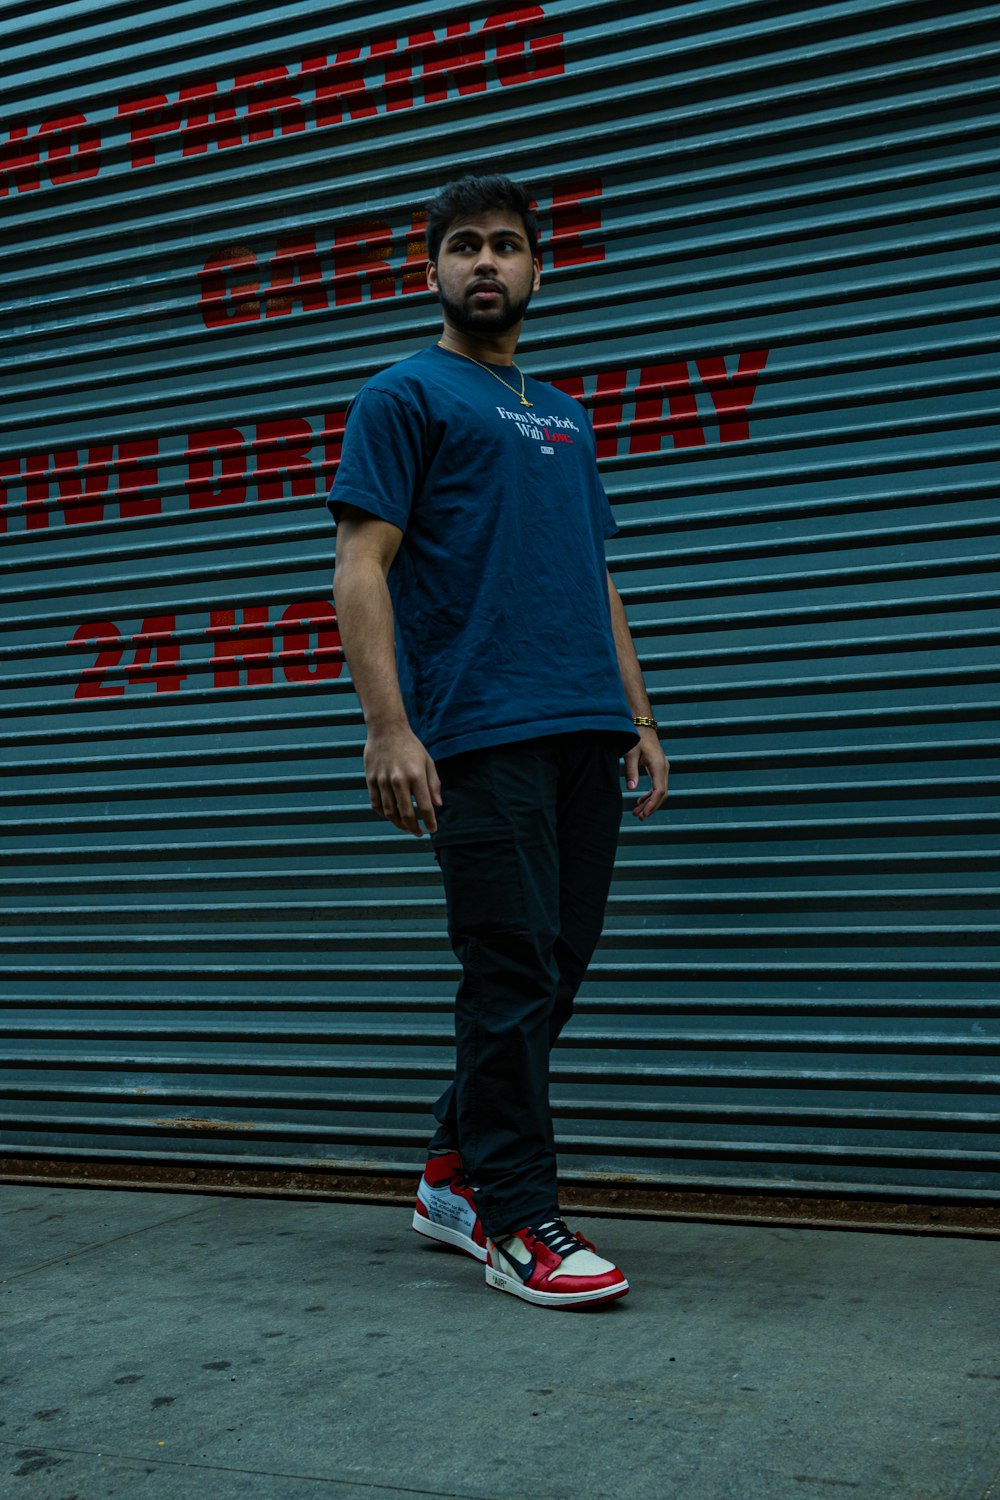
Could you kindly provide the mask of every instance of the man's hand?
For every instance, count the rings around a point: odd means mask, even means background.
[[[652,783],[650,791],[638,801],[632,810],[634,816],[644,821],[663,804],[667,795],[669,765],[659,741],[657,731],[650,726],[638,728],[639,744],[625,754],[625,777],[628,790],[633,791],[638,786],[640,767],[646,768]]]
[[[429,832],[435,832],[437,826],[434,808],[442,806],[441,787],[434,763],[420,741],[408,726],[370,733],[364,753],[364,766],[372,810],[402,830],[422,838],[421,819]]]

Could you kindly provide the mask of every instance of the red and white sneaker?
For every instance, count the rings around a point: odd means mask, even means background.
[[[429,1157],[419,1186],[412,1224],[417,1232],[461,1250],[483,1263],[487,1258],[486,1237],[474,1200],[473,1191],[464,1174],[460,1154],[456,1151]]]
[[[498,1242],[489,1241],[485,1275],[488,1284],[530,1302],[556,1308],[570,1308],[607,1302],[625,1295],[630,1288],[626,1278],[616,1266],[597,1255],[595,1248],[582,1234],[572,1234],[560,1218],[552,1218],[540,1224],[528,1226]]]

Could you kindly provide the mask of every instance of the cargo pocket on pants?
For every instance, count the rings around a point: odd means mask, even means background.
[[[449,933],[453,939],[493,932],[525,931],[529,925],[521,869],[521,856],[513,838],[493,835],[439,843],[435,850],[445,883]]]

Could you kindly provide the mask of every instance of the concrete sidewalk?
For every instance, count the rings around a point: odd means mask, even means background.
[[[0,1491],[7,1500],[231,1500],[409,1500],[430,1495],[490,1500],[787,1500],[842,1494],[862,1500],[992,1500],[1000,1495],[1000,1246],[986,1240],[605,1219],[576,1220],[628,1273],[634,1290],[621,1303],[579,1314],[538,1309],[486,1287],[481,1266],[412,1234],[408,1211],[376,1206],[66,1188],[0,1186],[2,1359],[0,1363]]]

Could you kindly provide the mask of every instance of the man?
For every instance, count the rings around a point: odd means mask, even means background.
[[[414,1212],[414,1228],[486,1262],[486,1283],[540,1306],[572,1307],[610,1302],[629,1291],[624,1274],[563,1222],[558,1205],[548,1063],[601,931],[621,818],[620,756],[630,790],[644,767],[653,783],[632,811],[645,821],[666,796],[667,768],[620,599],[606,569],[603,540],[617,530],[597,472],[592,427],[579,403],[522,372],[513,361],[525,311],[540,282],[536,223],[525,191],[504,177],[467,177],[446,187],[428,206],[428,286],[438,295],[444,319],[441,340],[371,379],[352,404],[330,505],[338,530],[334,586],[340,633],[368,727],[364,763],[372,810],[408,834],[430,834],[445,885],[450,940],[463,969],[456,1001],[456,1077],[433,1108],[438,1122]]]

